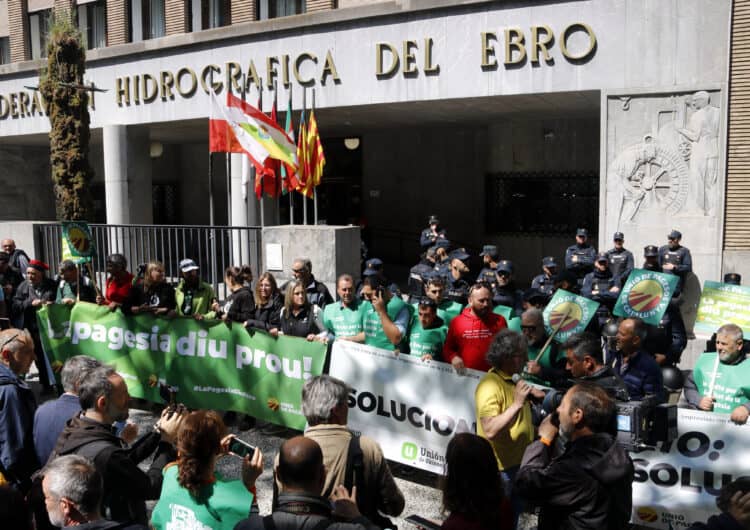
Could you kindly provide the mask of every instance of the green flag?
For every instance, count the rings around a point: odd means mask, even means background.
[[[745,330],[750,330],[750,287],[733,285],[712,281],[705,281],[702,291],[695,324],[694,331],[710,337],[721,325],[732,322]]]
[[[126,316],[118,310],[111,313],[108,307],[81,302],[73,306],[59,305],[44,306],[37,314],[42,344],[56,374],[68,357],[80,354],[89,355],[113,366],[125,380],[132,396],[159,402],[159,382],[178,388],[177,399],[189,407],[239,411],[267,421],[297,429],[303,429],[306,422],[301,410],[301,388],[307,378],[322,373],[326,350],[324,344],[294,337],[273,337],[260,331],[250,335],[241,324],[212,320],[197,321],[191,317],[159,318],[150,315]]]
[[[71,260],[78,264],[85,263],[91,260],[96,254],[95,244],[89,227],[87,223],[82,221],[67,221],[62,223],[63,236],[62,253],[63,260]]]
[[[630,274],[620,294],[613,310],[613,314],[617,316],[639,318],[648,324],[658,325],[671,299],[680,277],[676,275],[640,269],[634,269]]]
[[[546,307],[543,313],[545,327],[548,334],[556,333],[553,340],[563,343],[573,334],[583,332],[596,312],[599,303],[564,290],[558,289]]]

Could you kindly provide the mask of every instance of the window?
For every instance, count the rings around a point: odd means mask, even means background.
[[[97,0],[99,1],[84,4],[78,6],[78,20],[79,28],[85,40],[86,48],[89,49],[102,48],[106,46],[106,7],[105,0]]]
[[[0,64],[6,64],[10,63],[10,46],[9,37],[0,37]]]
[[[485,229],[488,234],[521,234],[554,235],[561,234],[568,235],[580,227],[598,227],[599,203],[599,175],[594,172],[529,172],[527,173],[499,173],[486,175],[486,206]]]
[[[46,57],[47,49],[47,39],[51,15],[51,9],[43,9],[29,14],[30,46],[32,59],[37,59]]]
[[[135,42],[162,37],[166,34],[165,21],[164,0],[131,0],[130,6],[131,28],[130,42]]]
[[[269,19],[300,14],[304,13],[306,8],[305,4],[305,0],[258,0],[258,6],[259,20]]]
[[[197,31],[231,25],[231,4],[230,0],[191,0],[191,14],[192,18],[190,26],[192,31]]]

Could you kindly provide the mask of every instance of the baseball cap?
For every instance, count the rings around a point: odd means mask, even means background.
[[[439,218],[435,215],[432,215],[429,217],[428,224],[440,224]]]
[[[579,236],[588,237],[588,230],[585,228],[578,228],[576,232],[576,236]]]
[[[498,263],[498,264],[496,268],[497,272],[505,272],[512,273],[513,271],[513,265],[511,261],[507,260],[503,260]]]
[[[499,254],[497,247],[498,246],[492,245],[484,245],[482,251],[479,255],[482,256],[489,256],[493,258],[497,258]]]
[[[543,267],[557,267],[557,265],[554,257],[552,256],[547,256],[542,259],[542,263]]]
[[[618,231],[614,233],[613,238],[614,241],[623,240],[624,240],[624,235],[623,233]]]
[[[676,230],[673,229],[668,235],[668,239],[681,239],[682,237],[682,235],[680,231]]]
[[[179,265],[181,272],[189,272],[195,270],[199,270],[198,266],[194,260],[187,258],[180,261]]]
[[[380,273],[383,266],[383,262],[378,258],[373,258],[366,261],[365,265],[365,269],[363,272],[363,276],[369,276],[374,275]]]
[[[450,243],[451,242],[446,239],[442,238],[438,238],[438,239],[435,244],[435,247],[440,248],[444,248],[446,249],[450,247]]]
[[[448,256],[452,259],[459,259],[460,261],[464,261],[470,258],[470,255],[466,252],[464,248],[459,248],[452,251]]]
[[[734,285],[740,285],[741,283],[741,275],[737,273],[728,273],[724,275],[724,283]]]
[[[644,248],[644,257],[654,257],[658,256],[658,248],[654,245],[649,245],[645,247]]]
[[[596,260],[598,262],[607,262],[609,261],[608,256],[605,252],[601,252],[597,255]]]

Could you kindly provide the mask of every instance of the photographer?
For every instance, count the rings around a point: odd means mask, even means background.
[[[110,520],[129,521],[147,524],[145,500],[159,498],[163,479],[162,468],[177,457],[173,444],[184,415],[181,410],[165,409],[152,432],[143,436],[127,449],[121,438],[115,435],[112,429],[113,422],[126,420],[129,415],[128,403],[130,398],[125,382],[111,367],[103,366],[92,370],[81,380],[78,392],[82,412],[68,422],[58,440],[49,461],[61,455],[76,454],[92,460],[103,478],[105,495],[103,506],[103,515]],[[146,473],[137,466],[155,452],[153,462]]]
[[[548,416],[539,427],[539,438],[526,449],[514,486],[519,495],[540,505],[539,530],[556,529],[599,528],[614,530],[627,528],[632,509],[632,484],[634,469],[632,461],[625,450],[618,446],[615,438],[608,433],[614,420],[615,410],[614,402],[601,387],[591,382],[575,384],[566,394],[557,410],[559,428],[554,420],[555,415]],[[553,448],[558,432],[567,442],[564,454],[553,458]]]

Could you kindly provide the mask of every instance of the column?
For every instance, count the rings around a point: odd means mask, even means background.
[[[231,154],[231,198],[232,206],[231,210],[232,214],[230,221],[230,226],[243,227],[248,226],[248,215],[249,205],[255,202],[251,187],[244,199],[243,194],[243,172],[249,172],[249,168],[247,162],[247,156],[243,154]],[[232,231],[232,263],[237,265],[250,263],[250,243],[245,231]]]
[[[107,224],[130,224],[130,217],[128,184],[127,149],[127,127],[122,125],[103,126],[103,152],[104,164],[105,198],[107,214]]]
[[[150,135],[149,128],[145,126],[127,126],[127,175],[129,187],[130,222],[134,224],[153,224],[152,162],[150,156]]]

